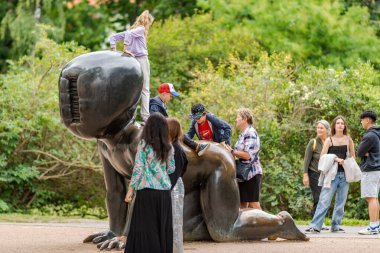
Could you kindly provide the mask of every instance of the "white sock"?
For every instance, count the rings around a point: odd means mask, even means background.
[[[377,222],[370,222],[370,226],[371,228],[375,228],[375,227],[379,226],[379,221],[375,221]]]

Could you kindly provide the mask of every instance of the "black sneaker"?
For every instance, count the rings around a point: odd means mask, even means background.
[[[326,231],[330,230],[329,227],[328,227],[324,225],[323,225],[321,229],[322,231]]]
[[[211,144],[198,144],[197,151],[195,152],[199,155],[197,156],[202,156],[206,150],[207,150],[210,145]]]
[[[309,228],[305,230],[305,233],[308,234],[316,234],[321,232],[313,228]]]
[[[345,229],[344,231],[343,229],[339,227],[337,228],[332,228],[331,231],[333,233],[345,233]]]

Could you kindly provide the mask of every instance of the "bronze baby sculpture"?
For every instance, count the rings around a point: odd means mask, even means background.
[[[129,181],[133,168],[134,158],[142,127],[134,121],[134,115],[142,88],[142,73],[139,63],[132,57],[126,56],[119,52],[101,51],[79,56],[68,63],[62,70],[59,81],[59,92],[61,117],[65,125],[72,133],[81,138],[97,140],[99,152],[103,166],[106,189],[106,202],[109,219],[109,230],[88,236],[84,241],[97,243],[100,249],[124,248],[124,244],[120,237],[126,234],[126,221],[128,206],[124,201]],[[220,242],[236,240],[257,240],[265,238],[281,238],[295,240],[309,240],[296,226],[289,213],[284,211],[274,215],[258,210],[246,209],[239,212],[239,194],[235,176],[235,165],[232,155],[218,143],[212,143],[204,156],[200,157],[184,145],[189,162],[184,181],[186,193],[184,207],[184,240],[212,240]]]

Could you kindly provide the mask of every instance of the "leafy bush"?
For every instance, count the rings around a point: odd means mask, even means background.
[[[186,129],[190,121],[186,116],[192,104],[199,102],[204,103],[209,110],[234,125],[237,109],[241,107],[248,107],[253,111],[255,119],[254,125],[260,135],[262,147],[261,153],[261,161],[264,171],[262,195],[262,205],[264,209],[274,213],[286,209],[296,217],[303,218],[309,215],[312,207],[309,189],[302,186],[302,166],[304,150],[310,138],[315,136],[314,124],[318,120],[323,118],[331,122],[334,117],[340,114],[346,117],[354,142],[358,143],[361,137],[362,130],[358,117],[361,111],[370,108],[378,108],[378,103],[379,86],[375,85],[377,74],[371,65],[359,63],[349,69],[342,71],[313,67],[299,68],[293,62],[289,55],[282,53],[270,55],[262,51],[255,60],[250,59],[240,60],[235,57],[231,57],[225,62],[220,64],[216,67],[209,63],[207,69],[195,71],[195,79],[189,84],[192,88],[182,100],[180,108],[175,108],[170,112],[182,120]],[[347,217],[358,218],[365,218],[365,213],[359,210],[364,205],[356,205],[360,198],[360,190],[356,184],[352,185],[347,205]],[[238,133],[234,128],[232,139],[236,140]]]
[[[74,205],[71,203],[66,203],[68,204],[56,205],[49,204],[38,208],[34,208],[30,209],[28,213],[32,215],[38,215],[61,216],[78,216],[83,218],[94,217],[102,219],[107,217],[107,214],[105,208],[99,207],[90,208],[87,206],[83,205],[78,207]]]
[[[0,87],[1,94],[0,99],[0,115],[1,119],[0,126],[0,192],[1,206],[0,211],[11,211],[16,209],[32,207],[36,205],[51,203],[60,199],[65,191],[67,198],[77,202],[81,199],[91,199],[94,195],[100,198],[103,192],[103,187],[100,189],[91,183],[99,182],[101,168],[96,155],[96,149],[94,143],[80,140],[69,133],[60,120],[58,102],[57,78],[63,65],[76,56],[86,52],[84,48],[78,46],[74,43],[68,43],[59,45],[47,38],[46,33],[38,41],[32,55],[23,57],[17,62],[9,61],[9,72],[1,76]],[[77,180],[76,184],[82,185],[82,191],[70,194],[69,181]]]
[[[178,17],[171,17],[162,24],[156,23],[150,30],[148,41],[149,56],[151,63],[151,90],[155,91],[157,86],[161,83],[166,82],[172,82],[176,88],[184,90],[189,89],[188,82],[192,77],[192,71],[195,67],[202,68],[207,66],[203,63],[206,57],[215,65],[233,53],[243,58],[249,55],[256,55],[260,48],[249,30],[237,27],[231,30],[223,26],[222,20],[213,19],[212,15],[208,14],[198,14],[193,16],[182,19]]]
[[[359,60],[363,62],[370,61],[379,68],[380,50],[380,41],[376,34],[378,27],[371,23],[368,9],[357,5],[347,6],[342,1],[316,0],[305,1],[301,0],[283,1],[252,0],[248,1],[230,0],[214,0],[202,7],[212,11],[217,19],[224,19],[226,25],[230,27],[241,26],[248,28],[258,42],[270,52],[289,52],[297,62],[307,62],[317,65],[343,67],[349,68]]]

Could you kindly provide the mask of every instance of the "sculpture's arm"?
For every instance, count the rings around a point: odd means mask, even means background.
[[[126,193],[126,183],[124,177],[117,172],[110,163],[101,153],[101,147],[99,147],[100,155],[103,167],[106,190],[106,201],[107,209],[109,217],[109,223],[110,229],[116,236],[120,236],[123,234],[124,226],[126,222],[126,217],[128,204],[124,202],[124,200]],[[102,145],[100,141],[98,146]]]

